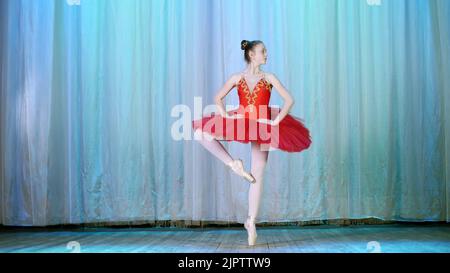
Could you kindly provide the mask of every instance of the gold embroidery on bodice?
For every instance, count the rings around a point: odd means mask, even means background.
[[[255,102],[261,87],[262,87],[264,84],[269,92],[271,91],[272,84],[268,82],[265,78],[265,74],[259,79],[256,85],[251,92],[249,89],[249,87],[245,78],[241,73],[241,78],[239,82],[238,81],[238,85],[242,86],[242,89],[245,94],[245,98],[247,99],[247,103],[253,105],[254,105]]]

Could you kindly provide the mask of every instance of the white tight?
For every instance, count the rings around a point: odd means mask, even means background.
[[[264,171],[268,158],[269,151],[261,151],[260,144],[251,141],[252,147],[251,172],[256,181],[255,183],[251,183],[250,186],[249,193],[248,191],[249,207],[248,216],[254,219],[257,217],[259,209],[260,200],[261,194],[262,196],[263,185]]]
[[[214,138],[206,132],[201,132],[198,128],[195,132],[195,133],[198,137],[195,138],[204,147],[219,159],[225,164],[226,164],[230,163],[233,159],[226,149],[225,148],[218,140]]]
[[[248,205],[249,203],[248,212],[248,217],[255,219],[258,215],[261,193],[262,195],[263,185],[264,171],[268,158],[269,151],[262,151],[259,144],[255,142],[251,142],[252,148],[251,173],[257,182],[253,183],[250,183],[250,186],[248,194]],[[194,138],[204,147],[219,159],[225,164],[230,163],[233,159],[229,153],[219,141],[207,133],[202,132],[196,129],[195,134],[204,134],[198,138]]]

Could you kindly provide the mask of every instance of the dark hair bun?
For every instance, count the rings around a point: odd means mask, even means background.
[[[244,50],[245,50],[248,45],[249,41],[245,40],[242,40],[241,43],[241,49]]]

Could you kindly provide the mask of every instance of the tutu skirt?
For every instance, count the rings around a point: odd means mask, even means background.
[[[227,141],[235,141],[243,143],[256,142],[261,144],[261,150],[281,150],[287,152],[300,152],[308,148],[312,142],[309,130],[304,125],[303,120],[298,117],[289,114],[276,126],[261,122],[246,115],[241,118],[225,118],[218,114],[212,113],[208,116],[203,116],[202,118],[192,121],[192,126],[194,131],[198,129],[214,137],[215,139]],[[269,117],[276,117],[281,110],[280,108],[267,106],[270,113]],[[238,109],[226,111],[230,115],[243,113]]]

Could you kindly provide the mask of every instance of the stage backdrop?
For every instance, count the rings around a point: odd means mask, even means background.
[[[388,220],[431,221],[450,221],[450,0],[345,0],[246,1],[220,0],[159,1],[155,0],[79,0],[24,0],[0,0],[1,37],[0,150],[1,154],[0,223],[6,225],[42,225],[77,223],[166,220],[220,220],[242,222],[247,214],[248,182],[239,178],[194,140],[175,140],[172,128],[181,117],[170,115],[180,104],[191,110],[191,116],[183,116],[188,136],[192,137],[190,120],[194,118],[194,97],[202,98],[204,106],[212,104],[214,95],[230,75],[245,68],[240,43],[243,39],[264,41],[268,51],[268,63],[261,69],[276,74],[296,100],[290,113],[303,118],[312,135],[312,147],[301,153],[270,152],[258,221],[295,221],[375,217]],[[250,167],[250,146],[238,143],[225,143],[232,156],[241,158]],[[274,88],[271,104],[282,106],[282,99]],[[226,102],[236,106],[238,97],[234,88]]]

